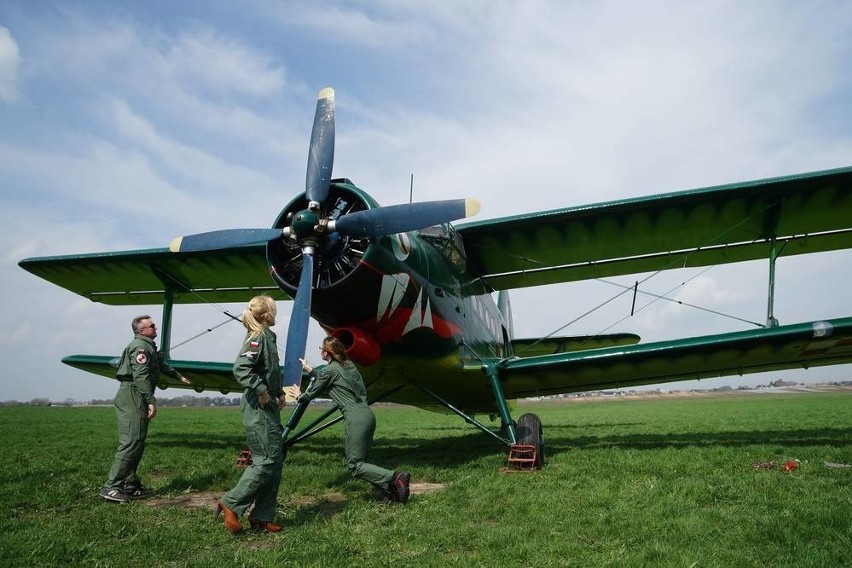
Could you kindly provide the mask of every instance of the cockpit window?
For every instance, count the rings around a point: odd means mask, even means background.
[[[462,241],[455,229],[449,224],[443,224],[424,228],[419,231],[419,235],[432,243],[448,261],[460,270],[464,270],[466,263],[466,257]]]

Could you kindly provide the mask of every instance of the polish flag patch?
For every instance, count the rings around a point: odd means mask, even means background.
[[[250,343],[250,347],[253,348],[258,348],[259,346],[259,342],[257,341],[251,341]]]
[[[146,354],[141,352],[137,354],[136,359],[137,363],[142,364],[146,364],[148,360]]]

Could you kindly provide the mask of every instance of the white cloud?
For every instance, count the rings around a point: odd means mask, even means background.
[[[231,197],[237,188],[248,187],[261,198],[271,196],[278,183],[263,173],[229,162],[197,147],[179,142],[157,131],[155,126],[133,111],[125,101],[115,99],[107,107],[107,118],[126,142],[159,163],[166,173],[186,180],[192,191],[199,187],[204,187],[208,194]]]
[[[18,46],[9,30],[4,27],[0,27],[0,100],[9,103],[16,101],[18,97],[17,78],[20,65],[20,52]]]
[[[176,80],[196,89],[211,88],[217,92],[246,94],[259,97],[269,97],[281,94],[285,82],[283,71],[272,63],[269,58],[235,40],[226,37],[209,29],[184,33],[164,55]]]

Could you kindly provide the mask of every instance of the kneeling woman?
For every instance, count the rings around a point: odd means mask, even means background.
[[[336,403],[344,418],[345,424],[345,453],[350,474],[356,478],[364,480],[384,490],[390,500],[404,503],[408,500],[410,474],[406,472],[396,472],[365,462],[371,447],[376,424],[374,413],[367,403],[367,395],[362,376],[354,364],[349,358],[342,343],[337,338],[325,337],[321,347],[321,358],[329,364],[318,370],[314,369],[305,359],[301,359],[303,370],[316,379],[301,396],[296,389],[291,392],[300,401],[311,400],[325,392]]]
[[[246,431],[247,444],[252,454],[252,464],[245,470],[236,487],[227,492],[218,504],[218,512],[224,512],[225,527],[234,534],[244,529],[240,518],[254,504],[249,519],[252,528],[278,533],[283,527],[273,523],[283,463],[280,412],[285,403],[275,333],[268,328],[275,325],[276,307],[273,299],[267,296],[255,296],[249,303],[248,309],[243,312],[242,322],[248,331],[233,368],[235,379],[245,388],[241,401],[242,420]]]

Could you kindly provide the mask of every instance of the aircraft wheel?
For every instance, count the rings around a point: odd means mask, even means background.
[[[536,459],[534,466],[537,470],[543,466],[544,460],[544,448],[543,431],[540,419],[536,414],[528,413],[521,416],[517,421],[516,431],[518,444],[529,445],[536,447]]]

